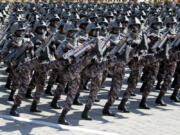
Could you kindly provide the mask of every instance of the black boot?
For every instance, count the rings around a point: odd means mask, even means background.
[[[103,115],[108,116],[114,116],[116,115],[109,110],[111,105],[107,103],[106,103],[102,112]]]
[[[11,81],[10,77],[8,77],[6,83],[5,88],[10,89]]]
[[[118,110],[124,113],[129,113],[129,112],[126,107],[125,105],[128,99],[124,99],[126,98],[122,99],[122,100],[119,106],[118,105]]]
[[[33,101],[30,109],[30,112],[35,112],[40,113],[42,111],[38,109],[37,104],[35,101]]]
[[[51,107],[54,109],[61,109],[61,108],[58,104],[57,102],[58,100],[55,96],[55,99],[54,97],[51,103]]]
[[[143,92],[146,85],[146,83],[144,81],[140,89],[141,94]]]
[[[156,89],[159,90],[161,89],[160,84],[161,86],[161,82],[158,81],[157,86],[156,84]]]
[[[171,88],[175,88],[176,80],[176,78],[175,78],[171,86]]]
[[[10,115],[17,117],[19,117],[19,113],[16,111],[18,106],[17,105],[13,105],[10,111]]]
[[[53,94],[51,90],[52,86],[48,85],[46,91],[45,89],[45,94],[50,95],[48,96],[53,96]]]
[[[164,95],[165,94],[160,93],[155,102],[157,105],[163,106],[167,106],[167,103],[166,105],[162,98]]]
[[[58,120],[58,123],[61,124],[66,125],[70,125],[68,121],[66,119],[66,115],[68,111],[64,110],[63,110]]]
[[[15,91],[13,90],[11,90],[11,92],[9,96],[8,101],[14,101],[14,97]]]
[[[89,116],[88,115],[89,109],[86,105],[84,110],[84,112],[83,110],[81,117],[83,118],[81,119],[87,120],[91,120],[93,119]]]
[[[150,107],[148,107],[146,103],[146,99],[147,98],[143,97],[139,105],[139,108],[142,109],[150,109]]]
[[[95,102],[100,102],[100,100],[96,95]]]
[[[79,98],[80,94],[78,94],[80,93],[76,94],[76,96],[74,100],[73,105],[80,105],[78,106],[84,105],[80,102]]]
[[[33,99],[33,97],[31,93],[32,93],[32,89],[28,88],[27,92],[25,96],[27,99]]]
[[[132,91],[131,96],[135,96],[137,95],[133,92]]]
[[[84,90],[89,90],[87,86],[85,84],[83,87]]]
[[[174,101],[175,102],[179,103],[180,101],[180,100],[177,95],[178,95],[178,90],[175,89],[170,97],[170,99]]]
[[[68,92],[68,86],[69,88],[68,84],[67,84],[64,90],[65,94],[69,93]]]

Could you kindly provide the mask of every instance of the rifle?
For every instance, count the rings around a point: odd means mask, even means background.
[[[82,48],[79,50],[75,52],[74,57],[76,58],[80,56],[85,52],[88,47],[88,45],[89,45],[95,40],[91,40],[89,41],[84,43]],[[92,47],[94,47],[93,44]]]
[[[164,39],[160,40],[159,40],[153,45],[152,50],[160,49],[167,41],[168,39],[167,34],[169,33],[167,32],[166,31]]]
[[[98,49],[100,53],[100,54],[102,57],[105,52],[107,48],[107,44],[110,43],[110,39],[111,37],[109,35],[105,38],[106,39],[98,44]]]
[[[36,55],[34,56],[40,56],[42,52],[44,52],[45,51],[48,46],[49,48],[49,46],[51,43],[53,39],[54,35],[55,34],[51,34],[49,38],[47,38],[47,39],[44,44],[43,44],[36,50],[34,54]]]
[[[9,24],[5,31],[2,35],[0,39],[0,46],[2,46],[3,42],[3,40],[1,39],[6,38],[7,38],[8,34],[7,32],[10,27],[10,24]]]
[[[114,49],[110,49],[112,50],[107,54],[108,57],[112,57],[113,56],[117,53],[122,53],[123,49],[126,47],[127,43],[127,41],[128,37],[127,37],[122,41],[124,42],[118,42],[120,43],[112,48]]]
[[[69,50],[68,52],[63,55],[63,59],[65,59],[65,60],[71,57],[74,57],[75,58],[82,54],[84,51],[85,53],[85,49],[86,50],[88,45],[94,41],[95,40],[91,40],[83,43],[83,47]]]

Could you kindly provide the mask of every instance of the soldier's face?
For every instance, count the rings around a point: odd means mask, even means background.
[[[76,34],[76,31],[70,31],[68,34],[69,37],[71,38],[75,38]]]
[[[113,28],[112,32],[114,33],[112,34],[119,34],[119,29],[117,28]]]
[[[161,28],[161,24],[159,23],[154,24],[152,25],[153,29],[158,30],[162,29]]]
[[[130,28],[132,33],[134,34],[138,34],[140,31],[140,26],[138,25],[132,25],[131,28]]]
[[[175,23],[170,23],[172,24],[168,24],[167,27],[167,28],[171,29],[175,29],[176,25]]]
[[[51,26],[56,27],[57,26],[57,22],[59,21],[54,21],[56,20],[52,21],[51,22]]]
[[[24,35],[24,31],[21,30],[17,30],[19,31],[15,31],[17,32],[15,33],[17,37],[19,37],[23,35]]]
[[[38,28],[37,31],[38,34],[44,34],[45,33],[45,29],[43,28]]]
[[[92,30],[92,35],[93,37],[97,37],[99,34],[99,30],[95,29],[96,30]]]

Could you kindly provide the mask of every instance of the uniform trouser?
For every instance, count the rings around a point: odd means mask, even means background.
[[[87,68],[87,73],[86,71],[87,75],[91,78],[91,84],[89,96],[87,101],[86,106],[88,109],[92,109],[91,108],[96,98],[97,94],[98,93],[100,89],[102,84],[103,74],[106,69],[107,69],[108,64],[107,62],[103,62],[98,65],[97,64],[96,62],[94,65],[92,65],[88,70]]]
[[[59,99],[61,98],[61,95],[65,88],[68,82],[63,80],[63,78],[61,78],[60,77],[59,82],[56,89],[54,96],[54,98]],[[62,77],[64,73],[61,73],[61,75]],[[69,86],[68,89],[69,91]]]
[[[108,70],[105,70],[103,73],[102,82],[101,87],[103,85],[106,80],[106,78],[108,75]]]
[[[34,71],[33,75],[32,76],[31,81],[30,81],[28,89],[33,90],[36,86],[36,78],[38,74],[37,71]]]
[[[65,103],[64,109],[62,109],[67,111],[67,112],[71,109],[71,105],[72,105],[77,94],[79,90],[79,86],[81,81],[80,79],[80,75],[84,68],[88,65],[89,65],[92,59],[92,56],[91,55],[87,55],[87,56],[82,57],[81,61],[74,65],[70,65],[70,68],[69,66],[68,71],[65,76],[68,76],[64,78],[68,83],[68,90],[67,97]]]
[[[17,95],[14,101],[14,104],[18,106],[21,104],[22,98],[23,100],[26,93],[30,82],[30,78],[31,72],[33,69],[42,69],[41,72],[44,71],[48,71],[50,69],[59,69],[63,70],[66,65],[66,63],[61,61],[54,61],[52,62],[39,65],[39,60],[36,58],[28,62],[21,66],[16,70],[16,73],[18,73],[19,86],[19,90]],[[45,74],[42,74],[46,72],[44,72],[38,76],[40,77],[38,78],[42,78],[42,79],[39,85],[37,85],[37,89],[34,98],[35,101],[39,102],[39,98],[41,94],[42,86],[44,85],[43,78]]]
[[[115,68],[115,72],[113,72],[113,74],[111,86],[110,92],[109,94],[107,103],[110,105],[111,105],[115,102],[116,98],[117,98],[122,86],[122,84],[124,77],[125,71],[125,67],[121,67],[123,66]]]
[[[176,69],[177,63],[176,61],[180,61],[180,51],[176,51],[178,52],[173,53],[170,55],[170,59],[167,61],[165,61],[165,74],[166,72],[165,76],[164,81],[160,90],[160,94],[164,95],[166,92],[171,82],[171,80],[173,76]]]
[[[157,80],[160,84],[161,83],[165,77],[165,75],[164,70],[165,72],[164,67],[164,62],[160,62],[159,73],[158,71]]]
[[[165,64],[165,74],[166,72],[165,76],[164,81],[160,90],[160,92],[163,96],[165,94],[169,86],[172,81],[171,81],[175,71],[176,67],[176,62],[170,62],[169,64],[169,62]]]
[[[128,99],[133,91],[135,90],[139,79],[142,68],[142,67],[153,63],[158,61],[158,59],[153,55],[145,55],[147,56],[143,56],[139,59],[141,60],[133,59],[131,60],[129,64],[129,66],[131,70],[130,77],[129,75],[128,82],[128,86],[125,92],[124,93],[123,97],[124,99]]]
[[[86,76],[85,71],[87,67],[82,71],[81,76],[81,82],[79,88],[81,91],[84,87],[84,85],[85,87],[90,80],[90,77]]]
[[[34,100],[37,104],[38,102],[39,104],[40,98],[44,89],[45,83],[47,76],[47,72],[45,71],[41,72],[41,71],[38,72],[37,70],[37,75],[35,79],[36,90],[34,96]]]
[[[58,70],[56,69],[55,69],[51,71],[50,77],[48,82],[48,86],[51,86],[52,87],[57,78],[58,74]]]
[[[75,77],[77,78],[69,82],[68,83],[68,89],[67,98],[66,98],[64,110],[70,111],[68,110],[70,110],[76,96],[78,92],[80,81],[80,76],[77,76],[79,77]]]
[[[10,78],[12,79],[11,91],[15,92],[18,88],[19,84],[18,78],[18,74],[16,73],[15,69],[12,69],[11,74],[14,75]]]
[[[124,98],[128,99],[130,96],[132,92],[133,94],[133,92],[136,88],[139,78],[141,69],[141,67],[139,67],[135,69],[131,69],[131,72],[127,82],[128,82],[128,86],[123,96],[123,98]]]
[[[143,87],[144,85],[142,92],[142,96],[145,98],[147,98],[149,94],[153,87],[156,80],[159,69],[159,62],[157,62],[151,65],[147,66],[147,70],[145,75],[146,77],[146,78],[143,83]]]
[[[28,88],[30,81],[30,77],[32,69],[33,71],[34,66],[38,64],[38,60],[36,59],[35,59],[31,60],[31,61],[19,66],[15,71],[17,73],[18,79],[17,78],[19,89],[18,94],[16,96],[14,102],[15,105],[20,106],[21,102],[24,98]]]
[[[94,102],[98,92],[99,92],[102,82],[103,74],[103,72],[99,72],[95,77],[91,78],[91,84],[89,96],[86,104],[86,107],[88,107],[88,109],[92,109],[91,108]]]
[[[175,76],[174,80],[175,79],[174,89],[179,89],[180,87],[180,73],[178,72],[176,72]]]

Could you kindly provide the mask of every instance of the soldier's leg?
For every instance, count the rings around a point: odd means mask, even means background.
[[[81,77],[77,77],[77,78],[73,80],[70,82],[69,83],[69,88],[67,96],[65,103],[65,105],[64,109],[63,109],[58,121],[59,124],[69,125],[69,124],[66,120],[66,115],[69,111],[71,109],[71,105],[72,105],[74,100],[79,88],[80,78]]]
[[[180,102],[180,99],[178,98],[178,94],[180,86],[180,73],[178,72],[176,72],[174,80],[175,80],[174,85],[174,90],[171,96],[170,97],[171,100],[175,102]]]
[[[51,71],[50,77],[48,83],[47,90],[46,88],[45,93],[51,96],[53,95],[52,91],[51,90],[53,85],[56,80],[58,72],[58,70],[54,69]]]
[[[9,73],[7,78],[5,88],[10,89],[12,76],[11,73]]]
[[[129,75],[128,82],[128,86],[125,92],[124,93],[123,98],[121,102],[118,107],[119,110],[123,112],[128,113],[129,112],[125,106],[127,101],[128,101],[129,98],[131,94],[135,89],[137,84],[140,73],[140,69],[139,68],[135,70],[131,70],[130,77]]]
[[[45,83],[47,76],[47,72],[42,72],[40,71],[36,77],[35,82],[36,80],[36,90],[34,95],[34,99],[30,109],[31,112],[40,112],[42,111],[37,108],[37,104],[40,102],[40,98],[44,89]]]
[[[146,82],[147,78],[147,77],[149,74],[148,66],[145,66],[143,69],[143,73],[141,79],[141,80],[143,83],[140,89],[140,93],[141,92],[143,91],[147,81]]]
[[[86,70],[88,69],[84,69],[81,73],[81,82],[79,88],[79,89],[83,90],[81,89],[88,90],[87,85],[90,80],[90,78],[86,76],[85,70]]]
[[[103,86],[104,82],[105,82],[108,75],[108,71],[106,69],[103,74],[102,83],[101,85],[104,89],[105,86]]]
[[[35,87],[36,83],[36,78],[38,74],[37,71],[34,71],[34,72],[31,79],[30,83],[28,87],[27,93],[26,93],[25,97],[29,99],[33,99],[32,92],[32,91]]]
[[[156,89],[160,90],[161,86],[161,82],[163,81],[165,73],[164,75],[164,63],[161,62],[160,65],[159,71],[157,77],[157,82]]]
[[[16,112],[17,107],[20,106],[21,102],[24,98],[27,91],[28,86],[30,81],[30,71],[29,73],[26,69],[25,71],[23,67],[21,71],[20,69],[20,73],[18,77],[19,81],[19,89],[18,93],[15,98],[14,100],[14,104],[11,109],[10,114],[14,116],[18,116],[17,117],[19,116],[18,112]]]
[[[67,84],[67,82],[62,79],[61,80],[60,78],[59,83],[57,87],[55,92],[54,97],[51,103],[51,107],[55,109],[61,109],[61,108],[58,104],[58,100],[60,99],[61,95],[65,88]]]
[[[108,97],[108,101],[107,101],[103,110],[103,115],[112,116],[114,116],[114,114],[109,111],[110,105],[111,107],[117,98],[119,93],[119,92],[121,89],[122,83],[124,76],[124,68],[120,68],[119,67],[118,72],[113,73],[112,81],[111,86],[110,92]]]
[[[18,74],[15,72],[13,72],[12,82],[11,91],[11,92],[9,96],[8,101],[14,101],[14,95],[16,91],[17,88],[18,90],[19,83]]]
[[[168,64],[164,67],[166,67],[166,71],[165,69],[166,74],[164,80],[164,81],[160,90],[160,92],[155,102],[157,102],[155,103],[162,106],[166,106],[166,105],[163,100],[164,99],[162,99],[168,89],[169,86],[171,82],[171,80],[174,74],[176,67],[176,62],[172,62],[170,65]]]
[[[103,70],[102,72],[98,72],[96,76],[91,79],[91,87],[88,99],[83,112],[82,111],[82,115],[81,115],[83,119],[88,120],[92,120],[92,118],[88,116],[88,113],[92,106],[95,100],[97,94],[100,89],[102,81]]]
[[[143,84],[144,86],[141,92],[142,92],[142,99],[139,105],[140,108],[143,109],[151,109],[147,106],[146,101],[148,96],[153,87],[156,80],[159,68],[159,62],[155,63],[151,65],[149,65],[148,69],[147,67],[148,73],[146,76],[146,79],[145,79]]]

